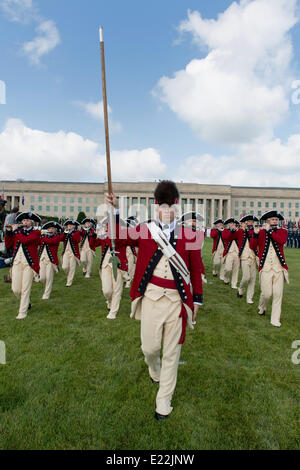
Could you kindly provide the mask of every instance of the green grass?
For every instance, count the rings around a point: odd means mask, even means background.
[[[6,342],[7,365],[0,365],[0,449],[145,449],[149,450],[194,449],[300,449],[299,407],[300,399],[299,387],[300,367],[291,362],[293,340],[300,340],[299,318],[300,302],[300,249],[286,249],[291,284],[285,285],[281,329],[270,326],[270,305],[266,317],[257,317],[259,288],[257,283],[254,306],[247,305],[244,299],[237,299],[236,292],[211,276],[211,241],[207,240],[203,254],[209,283],[204,286],[205,303],[200,312],[195,331],[188,331],[180,359],[186,362],[179,366],[178,381],[173,400],[174,410],[166,422],[156,422],[154,415],[157,386],[150,383],[140,347],[140,323],[129,318],[130,304],[128,289],[125,289],[118,317],[115,321],[106,320],[107,313],[98,275],[99,251],[91,280],[84,279],[79,268],[72,288],[66,288],[63,271],[56,275],[51,300],[41,301],[43,285],[34,284],[32,291],[32,309],[26,320],[17,322],[18,302],[10,290],[10,285],[3,282],[4,269],[0,273],[0,339]]]

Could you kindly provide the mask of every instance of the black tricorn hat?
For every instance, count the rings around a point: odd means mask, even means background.
[[[166,204],[170,206],[174,204],[178,203],[179,197],[179,193],[176,184],[172,181],[166,180],[162,180],[157,186],[155,190],[154,195],[156,201],[158,205]]]
[[[276,217],[280,220],[284,220],[284,218],[281,213],[280,213],[276,210],[272,210],[267,212],[261,216],[261,220],[266,220],[270,218]]]
[[[89,222],[93,224],[94,225],[98,224],[97,223],[97,221],[95,219],[91,218],[85,218],[81,223],[81,225],[86,224],[84,223]]]
[[[58,222],[54,221],[50,221],[46,223],[42,226],[42,230],[46,230],[50,228],[55,228],[59,231],[62,231],[63,229],[62,227]]]
[[[233,218],[230,218],[224,221],[224,225],[226,225],[230,223],[235,223],[233,224],[239,225],[239,221],[237,219]]]
[[[16,222],[18,222],[18,223],[25,219],[29,219],[39,223],[41,222],[41,218],[36,214],[32,212],[24,212],[20,214],[16,217]]]
[[[4,207],[7,202],[7,201],[2,199],[1,197],[0,199],[0,206],[3,206]]]
[[[181,222],[185,222],[191,220],[195,220],[199,222],[203,222],[204,221],[204,217],[199,213],[195,211],[191,211],[183,214],[179,220]]]
[[[77,227],[80,225],[79,222],[73,219],[68,219],[68,220],[64,222],[64,226],[71,225],[73,225]]]
[[[224,221],[222,219],[218,219],[214,221],[213,224],[216,225],[220,223],[224,224]]]
[[[240,220],[240,222],[245,222],[251,220],[257,222],[260,220],[255,216],[250,214],[248,215],[243,216]]]

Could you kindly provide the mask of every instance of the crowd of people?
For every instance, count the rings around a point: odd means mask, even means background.
[[[204,218],[194,210],[177,217],[179,194],[175,182],[161,181],[157,186],[154,194],[157,210],[154,219],[140,223],[134,216],[123,220],[120,216],[117,196],[108,193],[106,199],[110,212],[114,211],[115,227],[109,215],[98,224],[93,218],[85,218],[80,225],[78,221],[69,218],[63,225],[51,220],[40,227],[41,219],[34,212],[12,213],[5,226],[5,245],[10,255],[12,292],[21,300],[17,320],[25,319],[31,307],[30,295],[33,281],[39,281],[45,284],[43,300],[50,299],[55,274],[59,266],[59,247],[62,242],[62,268],[66,275],[66,287],[71,288],[77,267],[81,264],[83,275],[88,279],[91,275],[97,247],[101,247],[100,277],[108,311],[107,320],[114,320],[117,316],[124,286],[131,287],[131,317],[141,320],[141,335],[142,349],[152,384],[158,384],[155,415],[156,420],[165,420],[172,411],[171,401],[176,384],[181,347],[185,339],[186,328],[194,329],[199,308],[203,305],[203,285],[206,281],[201,251],[204,240],[204,232],[201,228]],[[272,298],[271,325],[280,327],[281,306],[284,282],[288,282],[288,270],[285,260],[283,248],[288,238],[287,230],[279,226],[283,219],[282,215],[276,211],[269,211],[259,219],[252,215],[243,216],[240,221],[233,218],[216,220],[209,234],[213,240],[212,273],[235,291],[239,300],[245,296],[247,304],[253,304],[255,284],[258,271],[261,291],[257,314],[265,316],[268,302]],[[240,267],[243,275],[238,285],[238,279]]]

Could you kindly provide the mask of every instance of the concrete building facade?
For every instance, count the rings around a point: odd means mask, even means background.
[[[247,213],[251,213],[259,217],[268,210],[275,209],[282,213],[287,220],[297,221],[300,217],[300,188],[289,188],[241,187],[226,185],[209,185],[190,183],[177,183],[180,194],[179,206],[182,211],[197,210],[205,217],[205,224],[208,228],[217,217],[225,219],[231,216],[238,218]],[[105,215],[105,195],[107,191],[107,183],[79,183],[63,182],[29,181],[19,180],[15,181],[0,181],[0,186],[8,203],[5,209],[9,210],[15,206],[19,206],[21,211],[33,211],[48,218],[54,217],[77,217],[78,213],[82,211],[88,216],[100,219]],[[141,221],[153,216],[154,206],[153,192],[158,182],[115,182],[114,190],[119,199],[122,216],[136,215]]]

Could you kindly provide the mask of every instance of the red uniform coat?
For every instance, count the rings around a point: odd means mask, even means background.
[[[88,238],[89,246],[91,249],[91,250],[95,251],[97,246],[101,246],[99,245],[97,245],[97,235],[94,229],[86,230],[82,229],[80,233],[81,233],[81,239],[80,248],[82,248],[87,238]]]
[[[255,230],[246,228],[245,230],[241,229],[239,229],[236,233],[236,238],[238,243],[239,253],[239,257],[241,257],[246,244],[247,239],[250,247],[250,242],[254,232],[254,231]],[[253,250],[255,253],[257,256],[257,250]]]
[[[222,233],[222,238],[224,245],[223,257],[226,256],[233,242],[237,243],[237,247],[238,246],[237,235],[237,231],[230,230],[228,229],[224,229]]]
[[[216,252],[219,245],[219,243],[223,243],[223,248],[225,247],[224,244],[224,242],[222,238],[222,231],[218,229],[212,229],[210,233],[210,237],[213,238],[213,246],[212,253],[214,253]]]
[[[31,268],[39,275],[39,263],[38,248],[39,248],[41,232],[32,228],[28,229],[30,230],[18,229],[14,231],[6,231],[5,238],[5,245],[7,249],[13,248],[13,262],[19,248],[22,249],[28,263]]]
[[[59,265],[58,254],[58,250],[61,239],[61,235],[59,234],[55,234],[53,235],[41,235],[41,245],[40,249],[39,258],[41,258],[43,251],[46,250],[50,259],[53,264],[57,266]]]
[[[79,243],[80,243],[81,239],[81,235],[80,231],[75,230],[69,233],[64,233],[60,235],[60,239],[64,242],[64,246],[62,254],[62,256],[64,255],[67,245],[68,241],[70,241],[71,248],[74,255],[79,259],[80,259]]]
[[[278,229],[271,229],[267,231],[265,229],[261,229],[259,233],[257,234],[254,233],[251,239],[250,244],[250,248],[254,250],[258,249],[259,262],[259,272],[263,268],[269,248],[271,242],[272,243],[277,255],[280,262],[281,266],[287,270],[288,266],[286,265],[283,247],[287,240],[287,230],[280,228]]]
[[[193,291],[193,296],[191,290],[191,286],[187,284],[174,267],[170,264],[176,286],[183,303],[186,303],[193,311],[193,302],[197,302],[202,303],[203,294],[201,272],[201,260],[200,251],[197,245],[197,234],[188,228],[177,225],[171,235],[170,242],[173,247],[179,254],[185,262],[187,267],[190,271],[191,283]],[[144,295],[148,284],[158,263],[163,255],[157,244],[152,238],[151,234],[146,224],[142,224],[136,227],[120,230],[116,244],[118,250],[120,246],[133,246],[139,248],[135,273],[130,293],[132,301]]]
[[[102,251],[100,265],[100,270],[102,267],[106,252],[112,248],[111,239],[107,236],[106,238],[102,239],[96,239],[96,246],[101,246]],[[118,246],[118,249],[115,250],[119,253],[115,253],[119,259],[120,263],[119,269],[123,271],[128,271],[128,260],[126,254],[126,246]]]

